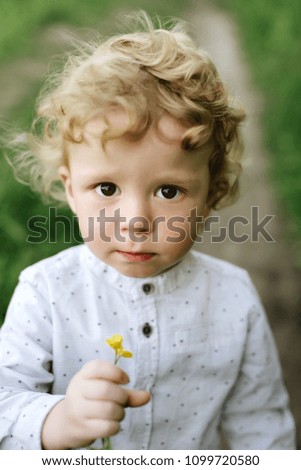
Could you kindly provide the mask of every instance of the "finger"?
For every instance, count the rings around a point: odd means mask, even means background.
[[[109,437],[116,434],[120,431],[120,423],[117,421],[111,420],[107,420],[91,419],[86,422],[86,434],[93,440],[98,438],[99,437]]]
[[[115,402],[122,405],[126,404],[128,400],[128,394],[127,390],[115,383],[111,382],[107,380],[99,379],[85,380],[82,386],[82,396],[87,400],[102,400]]]
[[[85,417],[88,419],[93,419],[113,421],[117,421],[119,422],[123,420],[125,416],[125,412],[124,407],[113,402],[107,401],[91,401],[86,404],[85,411]]]
[[[121,369],[115,365],[103,360],[94,360],[85,364],[81,370],[82,376],[87,379],[105,379],[109,381],[121,384],[125,384],[129,383],[129,378],[127,374]]]
[[[132,407],[138,407],[142,406],[146,404],[150,401],[151,397],[150,393],[144,390],[127,390],[128,394],[128,397],[127,406]]]

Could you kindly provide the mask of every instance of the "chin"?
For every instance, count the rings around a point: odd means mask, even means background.
[[[153,269],[150,269],[145,267],[137,266],[119,267],[113,266],[117,271],[124,275],[128,277],[137,278],[144,278],[151,277],[155,276],[161,272],[162,271],[157,271]]]
[[[165,266],[156,266],[158,267],[148,265],[143,263],[135,264],[133,263],[125,265],[116,265],[112,264],[113,269],[114,268],[123,275],[134,278],[141,278],[154,277],[167,271],[179,263],[180,260],[178,260]]]

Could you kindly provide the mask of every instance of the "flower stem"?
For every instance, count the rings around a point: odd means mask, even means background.
[[[102,438],[102,441],[103,445],[102,450],[112,450],[111,442],[109,437],[105,437],[107,438]]]

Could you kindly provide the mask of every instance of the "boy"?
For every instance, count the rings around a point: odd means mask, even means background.
[[[70,59],[53,90],[44,92],[38,107],[42,132],[30,138],[31,155],[26,148],[15,160],[16,167],[29,169],[32,187],[58,200],[66,200],[78,219],[84,243],[23,270],[1,333],[0,441],[2,449],[68,449],[100,445],[95,440],[112,436],[113,449],[214,449],[219,447],[221,429],[232,449],[294,449],[294,427],[271,333],[259,300],[246,273],[237,267],[191,250],[199,228],[211,209],[229,201],[235,196],[240,169],[238,127],[245,115],[229,99],[213,64],[203,52],[198,51],[188,36],[177,26],[170,30],[155,30],[145,14],[146,31],[114,37]],[[133,352],[133,358],[117,366],[112,364],[111,352],[104,341],[115,333],[123,334],[125,346]]]

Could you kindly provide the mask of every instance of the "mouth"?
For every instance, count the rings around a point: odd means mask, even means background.
[[[129,261],[136,262],[144,262],[148,261],[153,258],[154,254],[155,253],[145,253],[133,252],[129,252],[117,250],[117,254],[118,253],[123,257]]]

